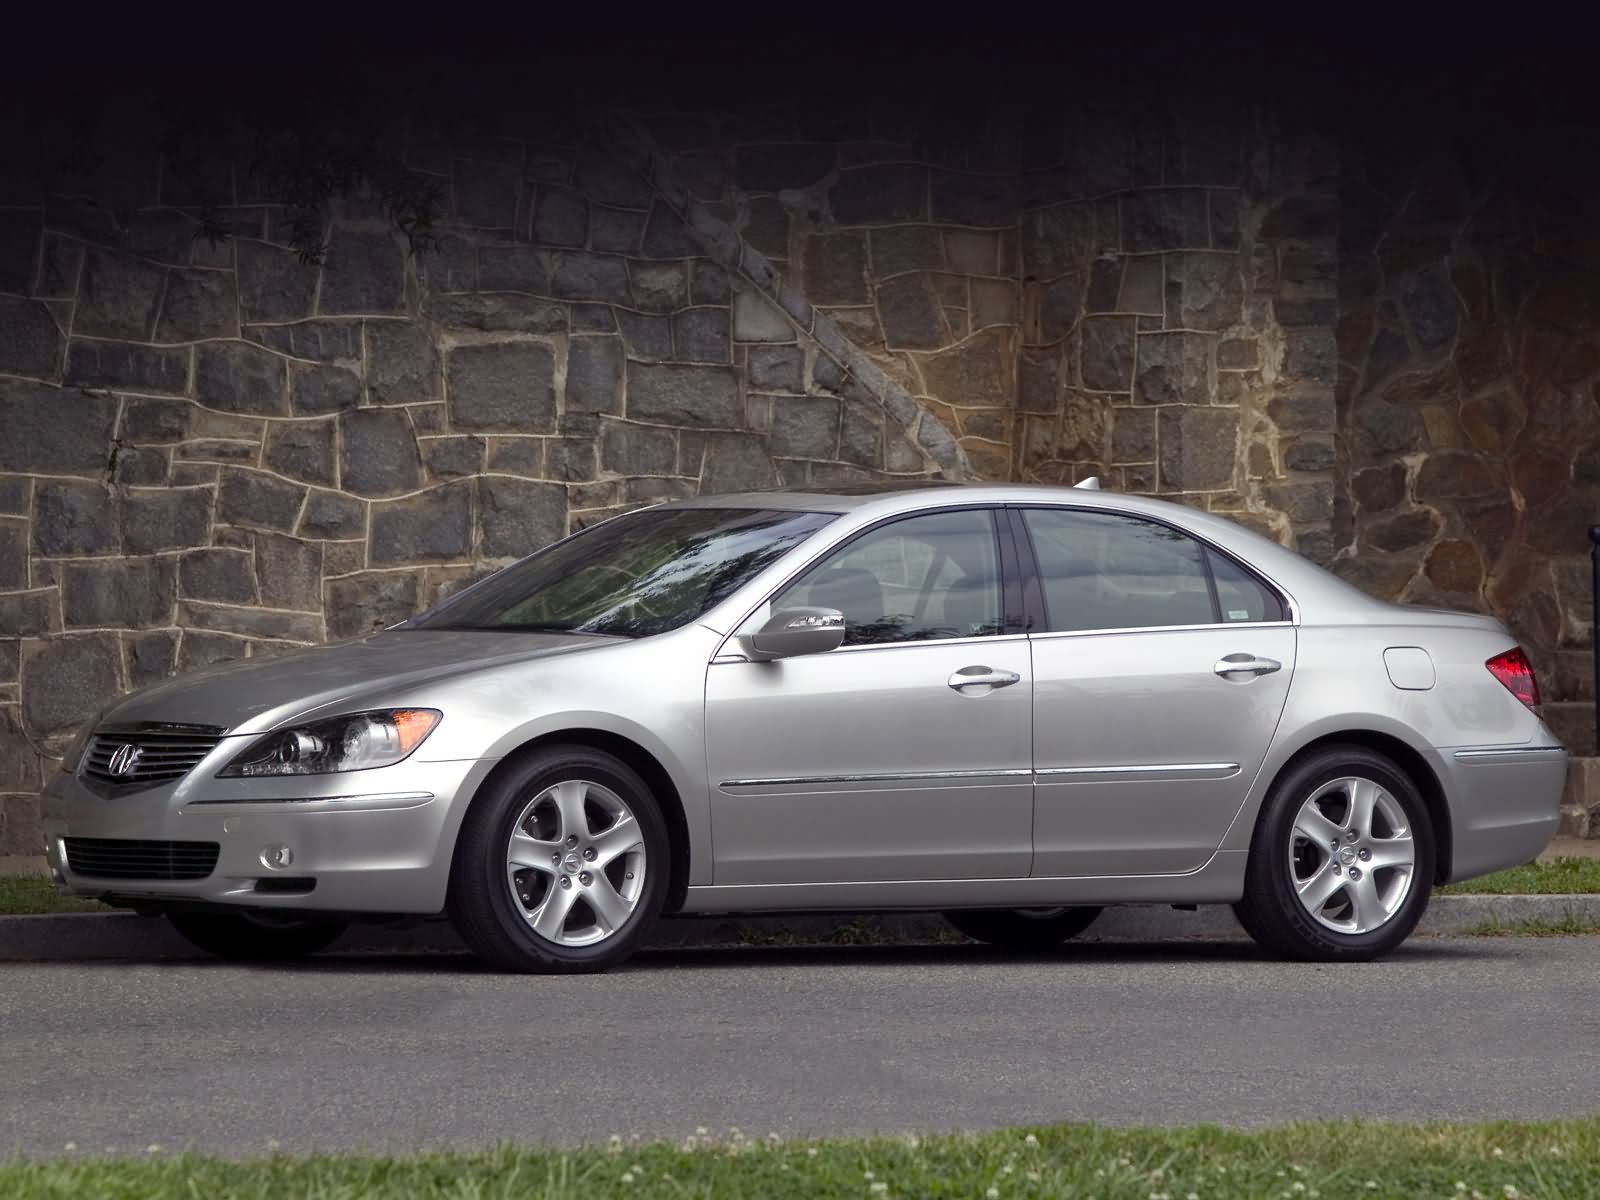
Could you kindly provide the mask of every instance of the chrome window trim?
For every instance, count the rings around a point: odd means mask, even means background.
[[[951,638],[931,638],[894,642],[866,643],[850,646],[843,645],[822,653],[796,656],[811,659],[829,658],[836,655],[851,654],[869,651],[900,650],[931,646],[947,646],[967,643],[990,645],[1002,642],[1026,641],[1029,635],[1024,632]],[[722,665],[752,661],[739,651],[726,649],[727,642],[736,640],[733,634],[729,636],[722,649],[710,660],[710,665]]]
[[[1109,628],[1081,630],[1048,631],[1026,635],[1031,639],[1040,640],[1093,636],[1138,634],[1168,632],[1214,631],[1224,629],[1292,628],[1296,623],[1291,621],[1274,621],[1270,622],[1232,622],[1199,624]]]
[[[933,772],[899,772],[840,775],[781,777],[725,780],[718,784],[720,788],[890,782],[928,781],[935,780],[1033,776],[1032,768],[1006,768],[1002,769]]]
[[[1109,506],[1088,506],[1059,503],[1018,501],[1008,502],[1004,506],[1020,511],[1038,509],[1096,514],[1110,514],[1159,525],[1179,532],[1238,565],[1247,573],[1263,581],[1273,589],[1284,603],[1290,619],[1280,622],[1217,622],[1203,627],[1213,628],[1240,625],[1299,625],[1301,621],[1299,606],[1291,592],[1265,571],[1202,534],[1184,526],[1152,515]],[[1227,514],[1208,514],[1225,518]],[[1088,632],[1084,631],[1048,631],[1053,632]],[[1183,626],[1180,628],[1193,628],[1202,626]]]

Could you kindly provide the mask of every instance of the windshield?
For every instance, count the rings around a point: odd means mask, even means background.
[[[597,633],[637,638],[665,632],[695,619],[834,518],[833,514],[749,509],[683,508],[646,510],[597,525],[507,568],[407,624],[408,628]]]

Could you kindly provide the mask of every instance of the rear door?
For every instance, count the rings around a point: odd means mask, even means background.
[[[1176,528],[1132,514],[1029,506],[1013,510],[1020,546],[1038,565],[1031,596],[1037,619],[1031,638],[1034,675],[1035,877],[1184,872],[1200,867],[1219,844],[1260,767],[1284,706],[1294,662],[1295,633],[1282,598],[1240,564]]]

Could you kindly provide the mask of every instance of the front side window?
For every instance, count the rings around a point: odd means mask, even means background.
[[[1204,624],[1214,622],[1214,610],[1200,543],[1167,526],[1115,514],[1082,511],[1026,509],[1023,517],[1038,560],[1048,617],[1048,630],[1064,631]]]
[[[1001,586],[993,516],[988,510],[963,510],[925,514],[899,520],[866,533],[837,550],[774,598],[773,609],[823,606],[841,611],[846,619],[846,646],[993,635],[1002,630]]]
[[[639,637],[665,632],[691,622],[835,518],[833,514],[753,509],[686,508],[643,510],[590,528],[502,571],[407,624],[407,628],[589,633]]]

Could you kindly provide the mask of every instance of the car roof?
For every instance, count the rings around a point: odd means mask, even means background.
[[[964,483],[919,479],[821,487],[746,492],[674,501],[662,507],[759,508],[849,514],[851,527],[900,513],[947,506],[1044,504],[1126,513],[1174,525],[1235,555],[1287,593],[1298,611],[1310,609],[1324,615],[1337,611],[1348,617],[1369,622],[1389,607],[1272,539],[1262,535],[1223,515],[1167,500],[1087,488],[1033,484]]]

